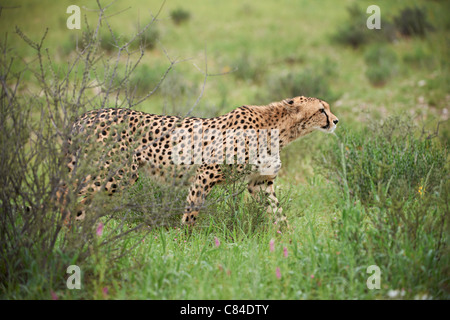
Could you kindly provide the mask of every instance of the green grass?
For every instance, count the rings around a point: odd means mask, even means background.
[[[389,238],[388,222],[384,228],[377,229],[370,216],[369,209],[356,200],[350,204],[343,199],[336,187],[320,176],[316,176],[303,185],[292,190],[278,190],[281,196],[288,194],[285,205],[291,223],[292,231],[280,232],[269,223],[255,220],[250,202],[245,195],[233,201],[239,209],[230,211],[223,202],[212,215],[204,215],[199,226],[190,233],[177,227],[153,230],[143,239],[143,232],[124,239],[122,245],[126,247],[137,246],[130,254],[111,265],[104,256],[108,250],[103,251],[85,264],[90,273],[82,280],[86,287],[78,293],[65,289],[55,292],[62,298],[177,299],[389,299],[389,291],[405,292],[397,298],[413,299],[425,295],[429,298],[442,298],[445,275],[441,274],[448,264],[448,256],[438,257],[440,250],[436,250],[437,236],[429,234],[414,242],[407,238],[405,230],[399,230],[396,239]],[[366,269],[371,265],[378,265],[382,271],[381,290],[369,290],[366,285],[368,275]],[[104,287],[108,289],[108,295],[103,294]],[[439,208],[434,214],[443,215]],[[252,223],[256,224],[254,228],[247,227]],[[277,268],[281,276],[277,278]],[[392,240],[398,241],[394,246]]]
[[[143,241],[139,238],[123,240],[130,246],[135,242],[142,241],[132,254],[121,260],[112,269],[105,264],[95,264],[95,274],[105,273],[103,282],[93,284],[93,281],[88,281],[90,288],[80,292],[80,297],[84,296],[83,292],[100,292],[106,286],[110,295],[116,298],[137,299],[248,299],[281,299],[342,298],[344,292],[349,295],[353,289],[355,299],[362,288],[366,293],[358,298],[374,297],[375,292],[365,291],[365,272],[355,273],[354,267],[356,263],[353,256],[346,256],[345,250],[337,244],[332,230],[326,230],[335,216],[332,209],[326,207],[324,202],[336,200],[333,191],[329,190],[328,196],[317,194],[305,186],[290,197],[295,211],[289,211],[290,215],[299,215],[293,222],[293,233],[278,233],[276,228],[264,224],[264,230],[246,231],[243,227],[247,221],[245,215],[238,218],[206,216],[200,226],[190,234],[179,228],[152,231]],[[317,179],[312,184],[327,189],[324,179]],[[345,284],[347,277],[355,280],[351,285],[352,290],[347,291]],[[224,220],[235,220],[230,229]],[[119,281],[113,274],[122,274],[123,278]],[[65,289],[57,294],[73,294]],[[270,241],[274,241],[274,251],[270,249]],[[280,269],[281,277],[277,278],[276,268]],[[238,202],[245,208],[246,199]],[[301,212],[295,212],[299,207],[304,208]],[[216,246],[216,237],[220,244]]]
[[[113,236],[121,220],[115,219],[106,224],[103,235],[93,242],[91,256],[81,263],[83,290],[68,290],[65,285],[65,266],[78,262],[76,257],[56,250],[50,269],[60,273],[43,272],[34,262],[26,259],[26,283],[12,279],[0,286],[0,297],[8,299],[51,299],[51,291],[61,299],[388,299],[396,289],[402,292],[395,298],[412,299],[424,296],[436,299],[449,299],[448,212],[448,144],[450,131],[448,125],[449,97],[448,24],[449,4],[444,1],[414,1],[410,4],[426,7],[428,21],[436,28],[425,37],[398,38],[395,43],[382,43],[396,59],[381,60],[383,74],[379,75],[373,61],[379,56],[370,43],[355,49],[333,39],[336,32],[348,20],[347,7],[353,2],[317,1],[236,1],[216,2],[171,0],[166,2],[155,25],[159,39],[154,48],[147,49],[140,65],[130,78],[130,84],[141,96],[152,90],[169,64],[166,54],[180,61],[155,95],[137,108],[154,113],[185,114],[200,95],[206,54],[209,73],[225,75],[208,77],[204,95],[192,115],[213,117],[245,104],[267,103],[305,92],[330,100],[332,111],[341,119],[335,136],[316,132],[282,151],[283,166],[277,180],[277,193],[283,204],[292,228],[279,233],[246,191],[234,198],[230,188],[218,188],[212,193],[198,225],[191,233],[178,227],[179,216],[171,218],[171,227],[133,232],[111,245],[97,246],[101,240]],[[72,31],[65,27],[67,2],[28,1],[18,9],[3,9],[0,26],[7,34],[14,54],[31,61],[32,51],[13,31],[16,24],[35,42],[50,27],[45,43],[56,66],[63,69],[73,57],[74,39],[82,37],[82,30]],[[160,8],[160,2],[116,2],[108,12],[110,25],[119,39],[129,39],[138,26],[144,26]],[[136,186],[124,193],[138,202],[145,198],[164,204],[176,195],[142,177]],[[395,139],[387,141],[386,128],[372,131],[368,128],[395,115],[411,124],[410,132],[396,133]],[[392,20],[407,4],[385,0],[378,2],[383,17]],[[366,284],[370,264],[381,268],[381,290],[369,290]],[[95,9],[95,2],[78,1],[92,28],[96,21],[96,13],[83,8]],[[179,7],[189,13],[189,18],[178,25],[171,21],[171,13]],[[438,138],[429,140],[419,137],[422,130],[434,130],[441,120]],[[150,212],[134,210],[125,231],[136,225],[141,217]],[[39,86],[28,73],[22,78],[28,90],[35,91]],[[116,50],[108,45],[104,54],[114,60]],[[130,253],[116,260],[111,259],[124,249],[131,249]],[[371,77],[377,81],[381,77],[383,86],[372,85]],[[364,9],[372,2],[358,1],[359,6]],[[15,1],[5,1],[5,5],[15,6]],[[132,6],[118,15],[111,15]]]

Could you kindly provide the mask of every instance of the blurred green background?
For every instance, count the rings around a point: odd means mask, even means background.
[[[448,49],[449,43],[449,3],[445,1],[380,1],[376,3],[381,9],[381,30],[369,30],[364,26],[367,18],[366,8],[373,3],[369,1],[220,1],[157,1],[116,1],[104,13],[114,33],[122,41],[127,40],[161,10],[154,25],[149,28],[148,47],[139,68],[134,75],[140,91],[145,92],[153,87],[169,63],[163,48],[172,59],[187,60],[176,65],[166,87],[159,91],[159,95],[142,106],[146,111],[161,112],[164,104],[182,111],[192,105],[202,85],[203,76],[193,64],[204,70],[206,51],[209,74],[235,71],[225,75],[209,78],[204,96],[196,114],[214,115],[223,113],[243,104],[264,104],[296,95],[316,95],[330,102],[343,125],[353,122],[361,123],[371,118],[403,112],[428,118],[447,119],[449,103]],[[3,33],[8,32],[8,41],[20,57],[25,59],[33,52],[14,32],[16,25],[35,42],[40,38],[48,26],[49,32],[44,44],[57,66],[63,68],[73,56],[77,40],[81,43],[87,20],[91,27],[95,27],[98,11],[96,1],[2,1],[3,8],[0,20],[0,27]],[[426,14],[423,18],[429,25],[423,26],[424,32],[407,35],[402,34],[400,27],[409,21],[396,23],[405,8],[417,9]],[[81,30],[70,30],[65,26],[69,15],[65,10],[74,3],[81,8]],[[104,53],[113,57],[115,52],[107,26],[103,23],[101,30]],[[412,25],[422,18],[411,12]],[[111,2],[101,1],[103,7]]]
[[[377,1],[381,11],[381,30],[367,30],[366,21],[370,15],[365,11],[372,1],[211,1],[171,1],[100,2],[103,7],[112,4],[104,11],[108,24],[102,23],[100,30],[101,46],[105,56],[115,60],[117,53],[108,25],[121,45],[126,42],[157,15],[157,19],[144,34],[146,49],[142,61],[132,75],[130,83],[135,86],[138,95],[144,95],[155,87],[170,64],[169,59],[179,61],[155,94],[137,107],[141,110],[154,113],[185,114],[194,104],[202,89],[206,63],[208,73],[220,75],[208,77],[201,101],[191,113],[196,116],[217,116],[244,104],[265,104],[298,95],[319,97],[331,103],[332,111],[340,118],[340,126],[363,127],[374,120],[400,114],[409,116],[420,126],[435,126],[437,122],[447,120],[450,106],[449,79],[449,21],[450,4],[446,1]],[[0,22],[1,31],[8,34],[8,43],[24,62],[32,60],[34,50],[15,34],[16,25],[33,41],[38,41],[49,27],[44,45],[53,61],[53,68],[64,72],[76,55],[76,47],[81,49],[88,25],[95,30],[98,17],[98,4],[94,1],[4,1]],[[81,30],[69,30],[65,24],[70,15],[65,12],[72,3],[81,7]],[[447,141],[449,134],[447,122],[440,125],[441,137]],[[24,78],[29,81],[29,87],[33,89],[33,78],[25,73]],[[138,38],[134,43],[135,60],[138,55]]]

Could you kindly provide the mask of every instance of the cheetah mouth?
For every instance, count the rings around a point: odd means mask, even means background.
[[[319,130],[324,132],[327,133],[333,133],[337,126],[336,125],[332,125],[328,124],[328,125],[320,127]]]

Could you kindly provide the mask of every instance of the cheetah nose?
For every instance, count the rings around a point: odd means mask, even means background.
[[[340,120],[337,119],[333,120],[333,123],[336,125],[339,121]]]

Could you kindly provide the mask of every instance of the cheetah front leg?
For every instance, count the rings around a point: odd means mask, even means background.
[[[275,224],[281,228],[289,227],[286,216],[283,214],[283,210],[279,203],[279,201],[276,196],[274,188],[274,181],[276,177],[275,175],[255,175],[250,178],[248,185],[248,190],[252,197],[259,201],[261,195],[267,198],[266,207],[267,207],[266,212],[274,218]]]
[[[184,224],[191,225],[191,226],[195,224],[198,216],[199,211],[205,200],[207,196],[210,192],[213,186],[223,180],[223,175],[218,167],[219,166],[203,166],[198,169],[197,174],[194,181],[191,186],[186,200],[187,202],[184,215],[183,214],[182,223]]]

